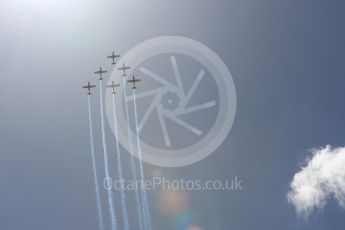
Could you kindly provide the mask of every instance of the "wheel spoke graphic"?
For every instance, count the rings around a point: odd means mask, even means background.
[[[166,111],[163,112],[166,117],[175,122],[182,127],[186,129],[199,136],[202,135],[202,131],[201,131],[198,129],[189,124],[181,119],[177,117],[171,113]]]
[[[161,127],[161,128],[163,135],[164,140],[166,145],[169,146],[171,146],[171,142],[169,137],[167,128],[165,120],[163,116],[163,114],[161,110],[162,110],[158,105],[157,107],[156,106],[157,110],[157,111]]]
[[[143,73],[155,80],[166,86],[169,90],[176,92],[178,92],[178,88],[173,84],[171,84],[171,83],[167,81],[163,78],[149,70],[143,67],[142,67],[138,70]]]
[[[175,56],[171,56],[170,59],[171,59],[171,63],[173,68],[174,75],[177,82],[178,88],[178,93],[180,97],[185,97],[185,93],[183,85],[181,78],[180,72],[179,70]]]
[[[193,84],[188,92],[187,96],[182,98],[180,107],[183,108],[185,108],[188,103],[190,99],[193,95],[198,86],[202,79],[205,74],[205,71],[202,69],[196,79],[193,83]]]
[[[156,95],[154,99],[152,101],[150,105],[144,115],[142,119],[139,124],[138,129],[140,131],[141,131],[145,124],[148,119],[152,113],[159,102],[159,97]]]
[[[210,102],[209,102],[195,106],[193,106],[183,110],[179,110],[173,114],[177,115],[181,115],[190,113],[202,110],[213,107],[216,105],[216,101],[212,101]]]
[[[161,87],[161,88],[150,90],[147,91],[142,93],[136,94],[136,99],[138,99],[146,97],[165,92],[166,91],[166,87]],[[129,102],[127,101],[131,101],[133,100],[133,96],[131,95],[132,96],[127,96],[126,101]]]
[[[145,67],[142,67],[138,70],[140,71],[158,82],[164,85],[164,87],[147,91],[137,95],[137,98],[143,98],[149,96],[155,95],[155,96],[150,105],[143,116],[139,124],[138,130],[142,130],[152,113],[156,109],[159,119],[161,130],[163,135],[164,141],[167,146],[171,146],[171,140],[169,136],[166,121],[166,117],[182,127],[199,136],[202,135],[203,132],[185,121],[178,117],[180,115],[187,114],[198,111],[199,111],[216,106],[216,101],[213,101],[198,105],[187,108],[186,107],[191,98],[194,94],[198,87],[205,74],[205,72],[202,68],[199,73],[188,92],[186,96],[184,90],[184,89],[181,77],[175,56],[171,56],[170,59],[178,87],[177,87],[160,76],[154,73]],[[165,92],[170,90],[177,93],[182,99],[179,108],[174,112],[166,111],[159,103],[160,96]],[[126,101],[130,101],[133,100],[133,96],[129,96],[131,97],[127,97]]]
[[[236,90],[232,76],[224,61],[210,48],[195,40],[176,36],[165,36],[155,38],[142,42],[126,53],[119,62],[131,66],[131,72],[142,80],[138,87],[139,91],[136,97],[139,107],[136,128],[141,134],[142,154],[142,160],[153,165],[168,167],[179,167],[194,163],[213,153],[223,143],[231,129],[235,118],[237,103]],[[133,103],[135,98],[120,89],[115,100],[119,105],[119,141],[127,151],[136,156],[135,151],[131,151],[130,140],[136,137],[131,125],[129,132],[127,125],[130,119],[126,119],[124,103]],[[120,64],[114,67],[115,72],[111,76],[110,82],[123,80],[121,75],[116,72]],[[108,119],[112,120],[112,109],[107,110]],[[111,108],[111,100],[107,99],[107,108]]]

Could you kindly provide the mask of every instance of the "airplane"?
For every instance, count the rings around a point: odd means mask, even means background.
[[[126,65],[124,63],[123,66],[119,68],[118,69],[118,70],[122,70],[123,72],[123,76],[128,76],[126,74],[126,70],[130,69],[131,67],[124,66]]]
[[[116,64],[115,59],[120,57],[120,55],[116,55],[113,51],[112,54],[113,55],[107,56],[107,58],[111,58],[112,60],[112,64]]]
[[[102,76],[105,72],[106,73],[108,72],[106,70],[102,70],[101,66],[99,70],[94,72],[95,74],[99,74],[100,76],[99,80],[103,80]]]
[[[132,80],[127,80],[128,83],[133,83],[133,85],[132,89],[136,89],[136,82],[140,82],[142,80],[138,79],[135,79],[135,78],[134,74]]]
[[[96,86],[95,85],[91,85],[89,81],[88,80],[88,84],[87,85],[82,87],[83,88],[88,89],[88,91],[87,95],[91,95],[91,88],[95,88]]]
[[[120,86],[120,84],[115,84],[113,80],[112,83],[112,84],[107,86],[108,88],[112,88],[112,94],[116,94],[115,90],[115,86],[116,87]]]

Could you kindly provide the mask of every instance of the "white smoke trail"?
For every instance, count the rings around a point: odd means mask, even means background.
[[[102,209],[101,205],[101,201],[99,188],[99,184],[97,172],[96,163],[95,152],[94,143],[93,130],[92,119],[91,106],[90,95],[88,95],[88,106],[89,118],[90,138],[91,155],[92,163],[93,174],[94,178],[94,182],[96,198],[98,214],[99,228],[100,230],[104,230],[104,221]]]
[[[126,81],[124,77],[123,79],[123,84],[122,82],[124,95],[125,101],[124,99],[125,107],[125,113],[128,124],[127,128],[128,128],[127,132],[128,134],[129,150],[131,154],[133,152],[133,148],[131,138],[130,132],[131,134],[130,126],[130,122],[128,109],[127,100],[126,102],[127,97],[126,86]],[[138,213],[140,230],[144,230],[143,224],[143,220],[142,207],[140,199],[139,191],[136,188],[135,193],[135,197],[137,205],[137,209]],[[135,163],[134,158],[132,155],[130,158],[131,170],[133,178],[133,179],[136,183],[138,181],[137,176],[136,166]]]
[[[144,173],[142,161],[142,155],[140,139],[139,131],[138,126],[138,117],[137,113],[136,96],[135,89],[133,89],[133,94],[134,108],[135,124],[137,139],[137,145],[139,158],[140,178],[141,181],[144,181],[145,177],[144,178]],[[142,200],[145,217],[145,218],[147,221],[148,229],[151,230],[152,230],[152,226],[151,219],[150,211],[148,201],[147,194],[145,188],[141,188],[142,194]]]
[[[112,94],[113,106],[114,126],[115,138],[117,154],[117,164],[119,180],[122,181],[124,181],[122,169],[121,156],[120,148],[118,138],[117,122],[116,109],[115,98],[115,94]],[[124,220],[124,230],[129,230],[129,226],[128,213],[127,209],[126,198],[125,193],[123,188],[121,188],[120,194],[121,198],[121,202],[122,212]]]
[[[103,101],[102,84],[102,80],[100,80],[100,101],[101,121],[102,139],[102,143],[104,155],[104,166],[105,178],[108,179],[110,178],[109,163],[107,147],[106,142],[105,127],[104,120]],[[114,202],[113,198],[114,196],[112,189],[107,186],[106,185],[107,189],[108,203],[111,222],[111,229],[113,230],[117,230],[117,224],[115,211]]]

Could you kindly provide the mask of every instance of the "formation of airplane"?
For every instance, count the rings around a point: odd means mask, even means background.
[[[102,75],[108,72],[106,70],[102,70],[102,67],[100,67],[99,70],[98,70],[93,73],[97,74],[101,75],[100,76],[99,80],[103,80],[103,79]]]
[[[91,89],[97,87],[95,85],[91,85],[89,81],[88,80],[88,84],[87,85],[82,87],[83,88],[87,89],[88,91],[87,95],[91,95]]]
[[[114,80],[113,82],[112,80],[112,84],[107,86],[108,88],[112,88],[112,94],[116,94],[115,89],[115,88],[120,86],[120,84],[115,84]]]
[[[108,56],[107,57],[107,58],[112,59],[112,64],[116,65],[114,64],[116,64],[115,59],[120,57],[121,56],[114,53],[116,52],[112,52],[112,55]]]
[[[133,78],[131,80],[127,80],[128,83],[132,83],[133,85],[132,89],[136,89],[136,83],[142,81],[140,79],[136,79],[134,75],[133,74]]]
[[[123,64],[123,66],[117,69],[123,71],[123,75],[121,76],[128,76],[126,74],[126,70],[128,70],[132,67],[125,66],[125,64]]]
[[[103,70],[101,66],[99,69],[100,70],[95,71],[94,73],[99,75],[99,80],[103,80],[103,75],[108,72],[107,70]],[[134,75],[133,74],[133,78],[129,80],[127,80],[128,83],[132,83],[133,85],[132,89],[136,89],[136,83],[141,81],[140,79],[136,79]],[[122,76],[127,76],[126,71],[132,68],[128,66],[127,67],[124,63],[121,67],[117,69],[124,72]],[[115,59],[120,57],[121,56],[114,53],[116,52],[112,52],[112,55],[108,56],[107,57],[107,58],[112,59],[112,64],[116,64]],[[91,85],[89,81],[87,85],[82,87],[83,88],[87,89],[88,91],[87,95],[91,95],[91,89],[96,87],[95,85]],[[108,88],[112,88],[112,94],[116,94],[115,89],[115,88],[120,86],[120,84],[115,84],[114,80],[113,82],[112,80],[112,84],[107,86]]]

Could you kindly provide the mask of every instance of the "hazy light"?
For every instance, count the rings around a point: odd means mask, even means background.
[[[187,230],[204,230],[202,227],[198,226],[191,226],[186,229]]]
[[[188,198],[187,194],[182,191],[172,190],[168,191],[163,191],[160,195],[159,203],[159,207],[161,211],[163,214],[168,216],[173,217],[180,213],[184,211],[188,205]]]

